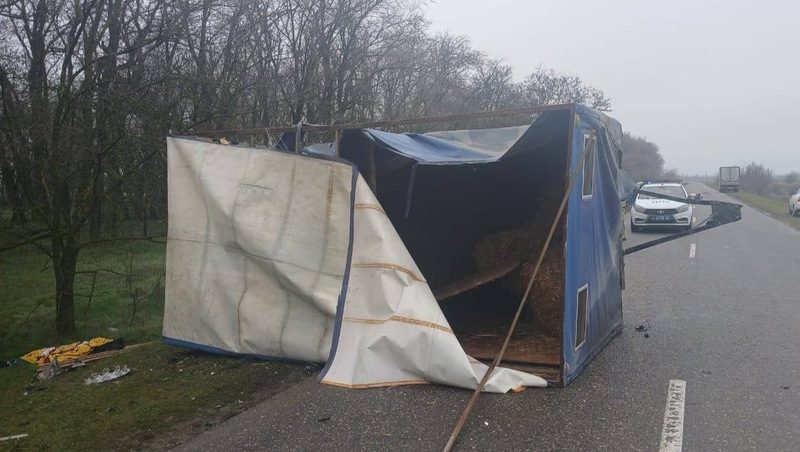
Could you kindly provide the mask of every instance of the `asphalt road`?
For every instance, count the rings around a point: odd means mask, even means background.
[[[519,394],[482,396],[455,450],[491,450],[654,451],[659,450],[669,379],[686,380],[683,451],[800,450],[800,232],[745,206],[742,221],[636,253],[627,258],[627,289],[624,295],[625,329],[570,386],[562,389],[531,389]],[[181,446],[183,450],[441,450],[471,392],[442,386],[418,386],[364,390],[348,390],[318,384],[312,378]],[[660,237],[658,233],[628,234],[628,245]],[[698,184],[692,184],[689,191],[705,193],[707,198],[729,199]],[[648,338],[634,328],[646,321],[649,325]],[[700,207],[695,214],[699,221],[709,212]],[[690,258],[690,245],[695,244],[695,256]]]

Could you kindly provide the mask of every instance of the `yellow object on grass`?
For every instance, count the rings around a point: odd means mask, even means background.
[[[40,365],[47,364],[56,361],[60,363],[71,361],[90,354],[94,348],[113,342],[110,338],[96,337],[86,341],[76,342],[69,344],[53,347],[47,347],[32,351],[21,357],[21,359],[30,363]]]

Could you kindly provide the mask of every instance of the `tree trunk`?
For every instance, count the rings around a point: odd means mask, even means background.
[[[150,213],[150,201],[148,195],[147,179],[144,177],[142,177],[142,206],[141,210],[142,230],[142,236],[146,238],[149,234],[149,225],[148,225]],[[144,171],[142,174],[144,175]]]
[[[75,320],[74,289],[74,283],[78,253],[78,248],[68,239],[65,241],[60,238],[53,238],[53,266],[56,285],[56,324],[57,332],[62,335],[67,334],[74,333],[76,329]]]
[[[2,160],[0,163],[0,180],[3,184],[2,188],[5,192],[6,196],[6,200],[12,211],[12,215],[8,225],[12,228],[22,229],[26,226],[27,220],[23,206],[23,200],[20,192],[18,179],[19,175],[11,167],[6,161]]]
[[[89,214],[89,236],[91,240],[96,240],[100,238],[103,224],[103,191],[102,166],[101,159],[97,158],[94,177],[92,184],[91,204]]]
[[[148,219],[149,209],[147,206],[144,210],[144,215],[142,219],[142,236],[144,237],[148,237],[149,233],[149,221]]]

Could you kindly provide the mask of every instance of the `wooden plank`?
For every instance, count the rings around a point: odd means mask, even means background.
[[[509,314],[501,314],[494,310],[478,312],[459,312],[449,319],[452,328],[467,354],[477,359],[490,361],[495,358],[505,337],[507,326],[511,319]],[[528,319],[520,324],[511,337],[506,352],[503,357],[503,362],[523,363],[529,365],[560,366],[562,342],[559,334],[549,334],[540,329],[532,319]]]
[[[516,269],[521,263],[521,261],[511,261],[500,266],[484,270],[468,276],[446,286],[434,291],[434,295],[437,301],[442,301],[502,278]]]
[[[115,349],[73,357],[65,357],[58,360],[58,366],[64,368],[71,367],[77,363],[83,364],[101,359],[143,346],[156,343],[159,341],[151,341],[143,343],[128,345],[126,347],[119,349]],[[42,364],[37,364],[37,369],[53,365],[53,362]]]
[[[509,362],[555,366],[559,366],[561,347],[557,338],[531,334],[520,334],[512,337],[502,361]],[[479,360],[494,360],[504,337],[503,333],[497,334],[485,334],[459,338],[467,354]]]

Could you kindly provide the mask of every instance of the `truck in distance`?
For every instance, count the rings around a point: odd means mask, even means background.
[[[730,166],[728,167],[720,167],[719,174],[719,192],[739,192],[740,167],[736,166]]]

